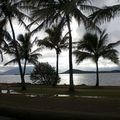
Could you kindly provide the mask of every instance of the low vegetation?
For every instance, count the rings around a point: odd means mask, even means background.
[[[54,85],[55,82],[57,82],[56,85],[60,80],[60,78],[58,74],[57,76],[59,77],[56,78],[56,72],[54,68],[54,66],[53,68],[50,64],[46,63],[40,63],[36,64],[30,76],[30,77],[34,84],[35,83],[43,85]]]
[[[19,84],[1,84],[1,88],[4,89],[11,89],[15,91],[20,94],[0,94],[0,115],[3,115],[16,118],[22,119],[28,120],[26,119],[32,120],[34,119],[39,120],[40,118],[44,118],[49,119],[45,117],[47,116],[48,114],[49,118],[56,119],[56,118],[60,119],[65,118],[73,119],[78,118],[84,120],[89,120],[90,118],[93,120],[101,120],[105,118],[111,120],[119,120],[120,116],[119,117],[120,110],[119,112],[120,104],[120,87],[114,87],[110,86],[102,87],[84,86],[75,86],[75,92],[72,92],[68,91],[69,86],[65,85],[61,85],[53,88],[52,86],[48,85],[49,86],[43,85],[39,85],[35,84],[35,85],[30,84],[26,84],[27,90],[25,91],[21,91],[21,85]],[[30,114],[30,116],[27,115]]]
[[[75,92],[71,92],[68,90],[69,86],[67,85],[61,85],[54,87],[53,87],[50,85],[45,85],[33,84],[35,85],[27,83],[26,84],[27,90],[25,91],[21,91],[21,87],[20,83],[12,83],[10,84],[1,84],[0,87],[2,90],[12,90],[19,93],[24,94],[32,94],[37,95],[44,94],[48,96],[61,95],[70,95],[70,97],[76,97],[77,94],[78,97],[85,96],[99,96],[111,98],[120,98],[120,87],[118,86],[106,86],[96,87],[92,86],[80,85],[75,86]]]

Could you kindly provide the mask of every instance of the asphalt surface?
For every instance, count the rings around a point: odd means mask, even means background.
[[[0,120],[15,120],[15,119],[7,117],[0,116]]]

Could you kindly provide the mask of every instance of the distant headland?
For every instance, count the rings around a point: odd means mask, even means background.
[[[19,75],[19,71],[18,67],[13,67],[15,68],[12,68],[4,72],[1,72],[0,75]],[[92,73],[96,73],[96,71],[86,71],[77,69],[73,69],[73,73],[75,74],[79,74]],[[112,70],[110,71],[99,71],[99,73],[120,73],[120,70]],[[33,69],[33,67],[27,67],[26,70],[26,74],[29,75],[30,75]],[[66,71],[59,74],[69,74],[69,70]]]
[[[89,73],[96,73],[96,71],[86,71],[75,69],[73,69],[73,73],[76,74]],[[99,71],[99,73],[119,73],[120,71],[120,70],[113,70],[109,71]],[[66,71],[61,73],[62,74],[69,74],[69,70]]]

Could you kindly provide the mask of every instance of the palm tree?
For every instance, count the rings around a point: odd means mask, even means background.
[[[103,8],[99,9],[92,14],[90,15],[90,19],[94,21],[96,23],[103,24],[103,22],[110,22],[112,18],[113,19],[118,16],[119,16],[120,10],[120,5],[118,2],[118,4],[110,6],[104,6]]]
[[[82,40],[78,43],[77,50],[76,50],[73,52],[76,57],[76,61],[78,64],[85,59],[88,59],[89,58],[93,60],[96,64],[96,86],[99,86],[99,75],[98,62],[100,57],[102,57],[106,59],[108,59],[117,64],[119,63],[118,58],[118,54],[117,56],[118,51],[115,49],[113,48],[117,45],[120,44],[120,41],[114,42],[116,43],[111,43],[107,44],[108,36],[109,35],[104,32],[106,31],[103,31],[100,35],[88,33],[85,34]]]
[[[19,51],[19,54],[20,60],[24,61],[23,64],[23,76],[24,78],[25,74],[27,62],[30,63],[34,64],[35,66],[38,62],[38,57],[42,55],[39,53],[38,53],[41,48],[37,48],[34,50],[32,50],[35,45],[35,44],[37,40],[37,38],[35,38],[32,42],[31,38],[31,36],[32,38],[31,33],[25,33],[25,35],[22,34],[18,35],[18,40],[17,47]],[[4,65],[7,65],[11,63],[16,63],[17,61],[16,50],[14,48],[14,41],[11,40],[9,44],[8,45],[8,49],[6,49],[6,53],[11,55],[15,57]]]
[[[48,36],[44,38],[45,39],[39,41],[38,44],[40,47],[41,45],[51,49],[55,49],[56,53],[56,80],[53,84],[54,87],[56,85],[59,78],[58,77],[58,71],[59,57],[60,52],[61,54],[61,49],[67,49],[68,43],[68,37],[69,39],[68,35],[67,37],[68,33],[66,34],[62,37],[63,24],[62,20],[58,25],[51,26],[53,27],[51,28],[46,29],[46,34],[47,32]]]
[[[69,62],[70,80],[70,84],[69,89],[70,91],[74,91],[73,74],[72,56],[72,43],[71,26],[70,27],[71,23],[73,17],[77,20],[79,24],[83,22],[86,27],[90,26],[90,24],[91,22],[83,11],[85,10],[86,11],[93,12],[93,11],[98,9],[98,8],[91,5],[89,1],[90,0],[58,0],[42,1],[34,0],[34,2],[35,6],[38,5],[35,9],[35,7],[34,8],[32,12],[32,16],[35,20],[32,24],[35,22],[37,22],[41,24],[32,32],[38,31],[44,26],[46,26],[48,24],[52,24],[61,19],[64,19],[64,21],[66,24],[68,28],[69,36]],[[33,0],[30,0],[31,4],[33,4]]]
[[[22,12],[21,11],[19,8],[19,7],[21,4],[22,0],[15,0],[17,1],[13,0],[1,0],[0,3],[0,19],[6,19],[6,21],[5,25],[7,25],[8,22],[11,28],[12,34],[12,35],[14,42],[14,46],[16,53],[17,61],[19,68],[21,79],[22,86],[22,90],[23,90],[27,89],[25,88],[25,84],[23,83],[25,83],[23,74],[22,73],[22,68],[20,60],[19,52],[17,46],[16,40],[15,33],[12,21],[13,17],[14,18],[18,20],[20,24],[22,24],[26,27],[25,23],[24,22],[24,18],[28,16],[26,15]]]

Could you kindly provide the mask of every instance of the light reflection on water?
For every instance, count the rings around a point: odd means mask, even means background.
[[[100,73],[99,75],[99,79],[100,85],[105,86],[120,86],[120,73]],[[92,86],[96,84],[96,74],[94,73],[91,73],[87,74],[74,74],[73,77],[75,86],[76,85],[92,85]],[[58,84],[64,84],[62,85],[67,84],[68,86],[69,82],[69,74],[60,74],[61,80],[62,81]]]
[[[74,84],[77,85],[85,84],[86,85],[94,85],[95,83],[95,74],[74,74],[73,76]],[[58,84],[64,84],[68,85],[69,83],[69,75],[67,74],[60,74],[61,80],[62,81]],[[88,80],[88,78],[89,78],[89,79]]]

